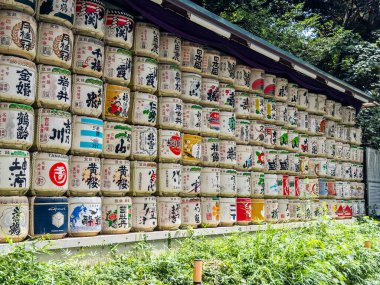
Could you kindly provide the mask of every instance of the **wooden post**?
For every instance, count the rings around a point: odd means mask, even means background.
[[[194,260],[193,275],[193,285],[202,285],[202,260],[200,259],[196,259]]]
[[[365,241],[364,246],[365,248],[370,249],[372,248],[372,244],[371,241]]]

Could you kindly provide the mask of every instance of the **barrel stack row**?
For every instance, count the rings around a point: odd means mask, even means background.
[[[316,219],[324,213],[337,218],[347,218],[364,214],[363,154],[360,129],[355,127],[356,109],[328,99],[325,95],[312,93],[287,80],[247,66],[230,56],[162,31],[158,27],[122,10],[107,9],[102,1],[51,0],[25,3],[0,0],[0,189],[1,243],[9,236],[15,240],[23,240],[28,232],[32,237],[50,233],[51,238],[62,238],[68,233],[72,236],[118,233],[126,233],[131,230],[146,231],[191,227],[242,224]]]

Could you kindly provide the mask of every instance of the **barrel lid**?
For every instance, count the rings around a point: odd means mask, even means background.
[[[11,149],[0,149],[0,155],[15,156],[29,157],[29,152],[27,151]]]
[[[102,197],[102,205],[107,204],[128,204],[132,203],[132,198],[130,197]]]
[[[220,198],[220,203],[236,203],[236,198]]]
[[[157,201],[160,202],[166,202],[179,203],[181,202],[181,198],[179,197],[157,197]]]
[[[66,197],[31,197],[30,200],[31,203],[36,203],[34,204],[41,203],[47,203],[45,204],[54,203],[58,203],[67,204],[68,202],[68,198]]]
[[[132,197],[133,204],[136,203],[147,203],[145,202],[156,203],[157,201],[157,197],[152,196],[150,197]]]
[[[100,204],[101,202],[101,198],[99,197],[69,197],[68,200],[69,204],[76,203],[96,203]]]
[[[0,196],[0,204],[11,204],[15,203],[19,204],[20,203],[24,204],[28,204],[28,198],[25,196]]]

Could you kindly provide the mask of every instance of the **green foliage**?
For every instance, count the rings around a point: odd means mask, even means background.
[[[119,284],[163,285],[167,284],[180,285],[191,284],[193,259],[203,258],[203,279],[205,285],[278,284],[296,284],[303,285],[310,284],[327,285],[334,284],[371,285],[380,284],[380,228],[378,222],[366,219],[349,225],[329,221],[321,222],[310,227],[288,230],[284,229],[278,230],[269,229],[263,232],[238,234],[217,238],[212,240],[202,237],[193,237],[183,240],[177,248],[168,250],[160,254],[154,253],[146,243],[139,244],[134,250],[121,255],[112,250],[112,260],[92,265],[87,265],[73,257],[67,260],[56,260],[49,262],[36,261],[41,252],[46,254],[46,249],[41,250],[33,249],[29,251],[23,245],[17,246],[11,254],[0,256],[0,284],[8,285],[59,284],[84,284],[88,285]],[[373,249],[369,250],[363,247],[365,239],[373,242]]]

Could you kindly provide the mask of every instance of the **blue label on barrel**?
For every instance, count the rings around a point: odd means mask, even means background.
[[[319,187],[319,196],[327,196],[328,194],[327,180],[325,179],[318,179]]]

